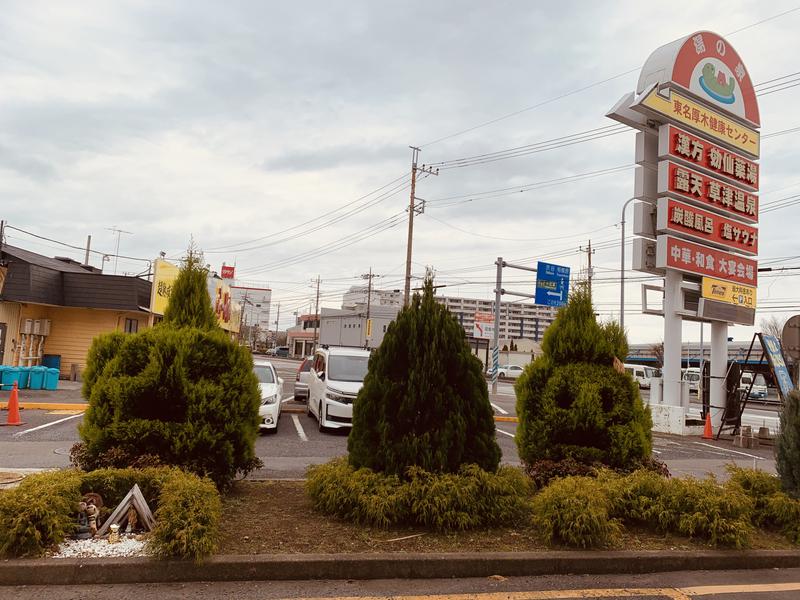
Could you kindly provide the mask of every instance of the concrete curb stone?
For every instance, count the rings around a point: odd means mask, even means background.
[[[631,574],[691,570],[728,570],[800,567],[800,551],[564,551],[549,552],[408,554],[242,555],[215,556],[202,562],[132,558],[22,559],[0,561],[0,585],[77,585],[123,583],[151,583],[292,580],[311,580],[334,579],[343,580],[456,578],[502,576],[532,576],[554,574]]]

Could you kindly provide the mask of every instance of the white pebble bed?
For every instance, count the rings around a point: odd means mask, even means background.
[[[67,540],[60,545],[58,551],[51,556],[55,558],[113,557],[126,557],[147,556],[145,541],[135,539],[134,535],[122,535],[120,542],[112,544],[108,543],[107,539],[100,538],[81,540]]]

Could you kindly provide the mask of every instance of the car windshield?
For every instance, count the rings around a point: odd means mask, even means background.
[[[301,364],[300,371],[303,372],[309,372],[311,368],[311,365],[312,361],[308,359],[307,359]]]
[[[334,381],[357,382],[363,381],[367,372],[369,356],[355,356],[335,355],[330,357],[329,364],[329,378]]]
[[[757,374],[755,380],[755,385],[762,386],[766,386],[766,382],[762,374]]]
[[[254,365],[254,371],[258,379],[259,383],[275,383],[274,376],[271,366],[266,365]]]
[[[687,373],[685,379],[689,381],[696,381],[700,379],[700,378],[699,374],[691,372]]]

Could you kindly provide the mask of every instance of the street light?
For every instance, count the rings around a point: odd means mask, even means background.
[[[630,198],[623,205],[621,217],[621,245],[620,250],[621,256],[620,281],[621,279],[620,298],[620,327],[624,330],[624,315],[625,293],[625,211],[627,207],[635,198]]]

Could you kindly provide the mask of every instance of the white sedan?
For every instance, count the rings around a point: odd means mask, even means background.
[[[262,431],[276,433],[281,410],[281,406],[283,379],[279,378],[273,365],[268,361],[261,359],[254,360],[254,371],[258,379],[261,395],[261,403],[259,409],[259,426]]]
[[[505,365],[498,368],[498,378],[501,379],[509,378],[514,379],[518,378],[523,372],[523,367],[515,365]]]

